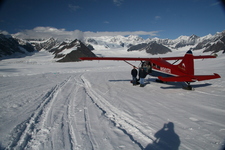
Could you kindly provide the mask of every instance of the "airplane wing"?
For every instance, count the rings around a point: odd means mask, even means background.
[[[183,57],[169,57],[153,58],[148,58],[132,57],[82,57],[79,59],[84,60],[109,60],[122,61],[126,60],[127,61],[149,61],[153,59],[157,59],[170,60],[179,60],[185,58]],[[194,59],[198,59],[211,58],[216,58],[216,56],[208,55],[202,55],[198,56],[193,56]]]
[[[198,59],[211,58],[216,58],[216,56],[210,55],[201,55],[197,56],[193,56],[193,59]],[[184,58],[183,56],[179,57],[163,57],[160,59],[169,60],[180,60]]]
[[[145,61],[143,60],[148,61],[153,58],[140,58],[136,57],[138,58],[130,57],[82,57],[79,59],[84,60],[111,60],[122,61],[126,60],[127,61]]]

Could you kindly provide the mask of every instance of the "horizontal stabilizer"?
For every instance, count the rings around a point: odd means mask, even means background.
[[[158,78],[163,81],[166,82],[189,82],[200,81],[214,79],[219,78],[221,77],[217,74],[215,72],[214,75],[201,75],[189,76],[185,76],[169,77],[163,77],[159,76]]]
[[[184,76],[170,77],[163,77],[159,76],[158,78],[163,81],[166,82],[190,82],[193,80],[188,76]]]
[[[213,74],[215,75],[197,75],[193,77],[198,81],[207,80],[208,80],[212,79],[221,78],[220,75],[219,75],[215,73]]]

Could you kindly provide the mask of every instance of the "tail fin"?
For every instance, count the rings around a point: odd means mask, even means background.
[[[177,65],[180,70],[186,74],[190,75],[194,75],[194,60],[193,55],[191,50],[188,50],[183,59],[180,63],[180,64]]]

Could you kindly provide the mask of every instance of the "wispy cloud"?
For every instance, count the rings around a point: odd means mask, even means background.
[[[117,6],[121,6],[124,0],[113,0],[113,3]]]
[[[71,11],[78,11],[76,10],[81,9],[81,7],[76,5],[69,4],[68,6]]]
[[[85,31],[85,32],[78,30],[71,31],[67,31],[64,29],[59,29],[52,27],[37,27],[31,30],[24,30],[13,35],[16,37],[26,39],[33,39],[48,38],[52,37],[57,38],[60,40],[71,39],[79,39],[81,40],[86,37],[90,37],[109,36],[115,36],[120,35],[124,36],[131,35],[147,35],[151,37],[156,36],[161,31],[127,31],[109,32],[108,31],[102,32],[97,32]]]
[[[52,27],[36,27],[36,28],[29,30],[24,30],[13,35],[13,36],[18,37],[24,39],[39,39],[48,38],[52,37],[57,38],[60,40],[68,39],[81,39],[85,36],[83,36],[83,32],[78,30],[70,31],[66,31],[66,30],[62,28],[63,29],[59,29]]]
[[[157,20],[161,19],[161,16],[155,16],[155,20]]]
[[[115,36],[120,35],[124,36],[131,35],[146,35],[153,36],[157,36],[157,33],[160,31],[126,31],[110,32],[107,31],[103,32],[95,32],[85,31],[87,32],[83,32],[85,37],[92,37],[107,36]]]
[[[109,21],[105,21],[102,23],[106,24],[109,24]]]
[[[220,1],[213,3],[209,6],[214,6],[221,5],[221,4]]]
[[[9,33],[6,31],[0,30],[0,34],[8,35]]]

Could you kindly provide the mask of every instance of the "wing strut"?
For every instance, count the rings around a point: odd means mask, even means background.
[[[136,68],[137,70],[138,68],[136,66],[130,63],[125,60],[123,61],[130,65]]]
[[[178,58],[173,64],[173,65],[180,60]]]

